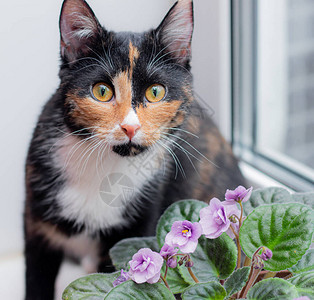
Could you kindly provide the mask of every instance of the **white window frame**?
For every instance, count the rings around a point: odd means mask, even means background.
[[[288,187],[293,190],[302,192],[313,190],[314,186],[304,169],[299,168],[297,173],[282,156],[279,158],[273,153],[261,152],[257,147],[257,134],[265,134],[262,129],[258,130],[256,121],[258,109],[262,109],[257,100],[258,93],[266,87],[260,86],[257,69],[257,59],[258,51],[267,51],[267,36],[263,35],[267,28],[258,28],[258,9],[262,9],[267,10],[267,6],[260,5],[262,1],[240,0],[230,0],[231,18],[230,34],[231,36],[231,76],[232,120],[231,134],[233,147],[236,154],[242,162],[244,172],[247,177],[251,175],[255,176],[253,170],[266,175],[264,182],[271,183],[273,178],[275,183]],[[284,76],[276,82],[281,87],[276,94],[263,95],[263,97],[278,97],[279,92],[281,100],[285,98],[285,87]],[[282,41],[276,40],[276,44],[278,48],[277,55],[279,57],[284,49]],[[271,65],[265,61],[263,65],[265,73],[271,68]],[[285,0],[276,0],[277,6],[284,6]],[[272,19],[271,13],[273,12],[268,11],[269,19]],[[274,82],[270,80],[268,83],[271,86]],[[284,125],[284,118],[282,118],[282,128]],[[284,14],[286,10],[281,10],[280,13]],[[264,45],[259,45],[258,42],[262,41]],[[260,182],[261,187],[266,184]],[[257,40],[257,34],[259,34],[259,40]],[[268,26],[272,25],[270,20]],[[264,79],[263,83],[267,83]]]

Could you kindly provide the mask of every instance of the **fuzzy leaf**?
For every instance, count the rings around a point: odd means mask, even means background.
[[[311,208],[305,205],[293,203],[287,204],[279,204],[267,205],[256,208],[247,218],[244,222],[240,230],[240,241],[242,249],[248,257],[252,257],[255,250],[261,246],[267,246],[273,253],[273,257],[269,261],[265,262],[265,269],[272,271],[279,271],[291,267],[300,260],[310,246],[313,232],[313,212]]]
[[[199,283],[192,286],[185,290],[185,291],[182,295],[182,300],[196,300],[200,299],[213,300],[222,300],[226,296],[226,292],[222,286],[217,282],[213,281],[208,282],[204,283]]]
[[[169,268],[167,274],[167,278],[166,278],[170,288],[173,293],[176,294],[182,293],[185,289],[191,285],[191,283],[190,282],[183,279],[183,277],[177,267],[173,269]],[[162,269],[162,274],[165,274],[165,263]]]
[[[119,285],[110,291],[104,299],[105,300],[139,300],[137,299],[146,300],[154,300],[167,299],[171,300],[171,299],[175,300],[173,294],[167,289],[165,285],[160,283],[152,284],[145,283],[143,284],[137,284],[130,280]]]
[[[299,262],[295,265],[290,268],[289,267],[289,271],[293,273],[293,274],[297,274],[305,272],[312,271],[314,272],[314,249],[309,249]]]
[[[249,201],[244,204],[244,211],[246,216],[253,211],[253,209],[262,205],[268,204],[285,203],[296,202],[307,205],[314,209],[314,192],[302,193],[295,193],[291,194],[285,189],[277,187],[268,187],[270,188],[258,189],[253,191]]]
[[[302,273],[295,276],[287,280],[295,286],[300,297],[301,296],[307,296],[311,299],[314,299],[314,272],[305,272],[307,273]]]
[[[123,269],[125,270],[130,269],[128,263],[132,258],[135,253],[142,248],[149,248],[154,251],[159,253],[160,250],[157,241],[156,237],[144,237],[142,238],[130,238],[122,240],[115,245],[110,251],[110,256],[114,265],[118,269]],[[178,269],[168,269],[167,276],[167,280],[170,287],[173,293],[180,293],[184,291],[189,285],[182,277]],[[162,275],[165,271],[165,263],[162,268]]]
[[[228,277],[234,270],[236,266],[237,254],[237,250],[235,245],[232,239],[224,233],[216,239],[208,239],[203,236],[199,239],[199,244],[195,252],[191,254],[191,258],[194,263],[192,270],[200,282],[216,281],[219,279],[224,279]],[[179,268],[179,270],[185,280],[190,283],[194,283],[191,278],[191,277],[186,268],[183,266]]]
[[[158,243],[160,248],[164,245],[166,233],[170,232],[172,224],[176,221],[181,221],[188,220],[192,222],[199,222],[199,213],[202,208],[207,206],[209,204],[196,200],[182,200],[175,203],[168,207],[159,220],[157,227],[156,234]]]
[[[285,280],[278,278],[272,278],[263,280],[254,285],[249,291],[247,295],[247,299],[254,300],[275,300],[279,299],[292,300],[298,297],[298,293],[294,285],[290,283]]]
[[[282,188],[275,187],[271,187],[269,188],[268,188],[253,190],[252,194],[249,200],[245,203],[243,205],[245,215],[247,215],[253,211],[256,208],[262,205],[267,204],[280,203],[284,203],[291,202],[291,198],[290,193],[286,190]]]
[[[305,204],[309,206],[313,209],[314,209],[314,194],[313,192],[309,192],[307,193],[297,193],[290,195],[292,196],[292,200],[293,202],[297,202]]]
[[[244,267],[242,268],[237,270],[233,272],[229,278],[226,281],[224,285],[224,287],[227,293],[227,295],[226,300],[234,294],[238,292],[243,288],[245,284],[248,279],[249,274],[250,270],[250,267]]]
[[[105,296],[113,287],[112,283],[120,274],[120,272],[117,272],[109,274],[93,274],[82,277],[74,281],[69,285],[67,287],[64,291],[62,297],[63,300],[76,300],[80,299],[81,300],[85,299],[92,300],[103,300]]]

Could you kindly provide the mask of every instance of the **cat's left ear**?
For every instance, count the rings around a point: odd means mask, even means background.
[[[93,41],[99,37],[101,30],[101,26],[98,21],[92,10],[87,3],[83,0],[64,0],[63,5],[61,11],[59,24],[60,28],[61,46],[61,56],[69,60],[69,61],[73,61],[79,57],[80,55],[85,54],[89,51],[89,47]]]
[[[179,62],[184,64],[190,60],[191,52],[191,43],[193,31],[194,24],[193,9],[193,0],[180,0],[175,3],[159,26],[156,31],[157,36],[168,53],[173,57]]]

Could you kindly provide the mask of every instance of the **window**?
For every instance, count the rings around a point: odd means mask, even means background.
[[[271,176],[280,182],[297,191],[309,191],[314,189],[314,0],[262,0],[257,1],[245,0],[231,0],[232,30],[232,80],[233,130],[232,140],[235,152],[241,159]]]

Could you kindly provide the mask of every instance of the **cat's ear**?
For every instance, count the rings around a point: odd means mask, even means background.
[[[61,56],[68,59],[70,61],[77,59],[79,55],[89,52],[89,47],[92,41],[96,39],[100,35],[101,27],[98,21],[93,12],[87,3],[83,0],[65,0],[62,7],[59,21],[61,42]]]
[[[193,0],[178,0],[169,11],[166,16],[162,22],[156,30],[157,36],[166,49],[169,54],[180,62],[185,63],[190,60],[191,50],[191,42],[193,31],[194,24],[193,11]]]

